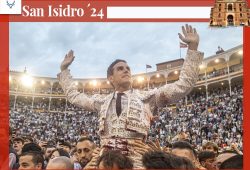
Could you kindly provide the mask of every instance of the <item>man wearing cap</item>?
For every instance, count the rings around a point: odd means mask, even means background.
[[[107,77],[109,81],[114,88],[114,92],[104,97],[100,95],[87,96],[86,94],[78,92],[74,85],[68,68],[75,58],[72,50],[66,55],[61,65],[61,72],[58,76],[61,85],[67,97],[69,102],[90,111],[95,111],[99,113],[99,134],[101,138],[101,146],[114,150],[121,150],[123,154],[130,156],[135,161],[134,166],[136,168],[141,168],[142,166],[140,157],[134,153],[133,149],[128,147],[128,143],[135,140],[139,140],[141,141],[147,137],[150,126],[150,121],[152,117],[152,112],[155,112],[157,107],[163,107],[172,102],[174,102],[180,99],[190,92],[198,79],[199,69],[199,65],[203,58],[203,53],[197,51],[199,41],[199,37],[195,29],[188,25],[182,27],[183,35],[179,33],[179,38],[188,45],[188,52],[178,81],[174,83],[165,85],[157,89],[146,91],[139,91],[131,88],[131,73],[130,68],[125,60],[115,60],[108,68],[107,73]]]

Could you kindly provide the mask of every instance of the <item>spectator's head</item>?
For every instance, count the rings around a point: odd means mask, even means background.
[[[202,146],[204,147],[202,147],[204,151],[209,151],[214,152],[217,156],[218,152],[218,148],[219,149],[217,145],[215,143],[211,142],[207,142],[207,143]]]
[[[122,86],[123,88],[128,89],[130,87],[131,81],[131,75],[130,68],[125,60],[116,59],[108,68],[107,73],[107,77],[109,81],[114,88],[117,88],[118,86]]]
[[[172,150],[172,154],[176,155],[177,156],[184,157],[192,161],[193,162],[197,161],[196,160],[196,153],[195,151],[191,145],[191,144],[185,141],[180,141],[173,143]]]
[[[144,154],[142,160],[143,166],[147,169],[183,169],[181,168],[189,169],[193,169],[195,168],[191,161],[185,158],[176,156],[176,155],[171,154],[160,151],[151,151]]]
[[[57,144],[57,148],[61,148],[62,150],[64,141],[65,140],[61,139],[59,140],[58,140]]]
[[[72,170],[74,169],[74,165],[70,160],[70,158],[63,156],[59,156],[61,157],[57,157],[52,160],[50,160],[46,168],[47,169],[61,170],[63,169],[68,170]]]
[[[213,170],[215,168],[215,164],[214,163],[216,159],[216,154],[214,152],[208,151],[203,151],[199,153],[198,156],[199,161],[202,166],[209,170]]]
[[[101,157],[97,160],[98,169],[131,169],[133,168],[133,164],[131,160],[127,157],[121,154],[122,153],[118,151],[114,151],[110,150],[103,153]]]
[[[38,144],[34,143],[28,143],[24,145],[22,149],[22,153],[29,152],[33,152],[31,151],[35,152],[39,152],[42,153],[42,149],[41,148]]]
[[[71,149],[71,144],[68,142],[63,142],[62,146],[63,144],[63,148],[66,152],[70,153]]]
[[[47,145],[47,141],[40,141],[39,144],[39,146],[41,146],[43,152],[45,153],[45,152]]]
[[[89,138],[85,137],[83,137],[79,139],[76,146],[78,158],[79,159],[79,163],[80,163],[82,167],[86,167],[84,166],[92,159],[92,155],[94,148],[95,150],[95,145],[93,141]]]
[[[183,141],[189,141],[188,136],[188,134],[184,132],[180,132],[178,136],[178,140]]]
[[[24,142],[23,138],[17,137],[13,139],[13,147],[17,154],[20,155],[22,150],[23,144],[24,146]]]
[[[164,146],[164,151],[170,153],[172,148],[172,144],[171,143],[167,141]]]
[[[19,162],[19,166],[20,164],[19,170],[26,169],[36,170],[40,170],[43,169],[44,165],[44,160],[43,155],[39,152],[25,152],[20,155]]]
[[[50,160],[51,160],[57,157],[64,156],[70,158],[70,157],[69,153],[64,150],[60,148],[58,149],[54,149],[51,153]]]
[[[243,169],[243,155],[236,155],[226,160],[220,165],[220,169]]]
[[[49,161],[50,155],[51,157],[52,151],[53,151],[57,148],[56,147],[52,145],[47,145],[45,151],[44,156],[46,161]]]
[[[216,159],[215,163],[218,168],[219,168],[224,161],[238,154],[233,151],[225,151],[221,153],[221,155],[220,153]]]

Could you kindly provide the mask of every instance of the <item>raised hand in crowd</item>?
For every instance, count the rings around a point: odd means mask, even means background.
[[[162,150],[162,146],[161,148],[160,143],[158,139],[157,139],[153,142],[154,141],[149,141],[148,144],[148,146],[154,150],[154,151],[161,150]]]
[[[134,151],[142,155],[146,153],[147,152],[152,151],[156,148],[152,148],[148,145],[143,142],[138,140],[133,140],[135,141],[128,141],[128,145],[134,149]]]
[[[170,153],[171,149],[167,146],[162,147],[160,146],[160,142],[157,138],[153,143],[153,141],[149,141],[148,144],[149,147],[155,151],[162,151],[168,153]]]
[[[73,50],[71,50],[67,53],[69,54],[66,54],[64,60],[62,62],[60,67],[61,71],[65,70],[70,66],[68,65],[72,65],[71,64],[74,60],[75,57],[74,54]]]
[[[188,45],[188,49],[193,50],[197,50],[199,43],[199,35],[198,35],[196,30],[194,27],[193,29],[191,25],[186,24],[185,27],[183,25],[182,28],[183,35],[179,33],[179,37],[182,41]]]

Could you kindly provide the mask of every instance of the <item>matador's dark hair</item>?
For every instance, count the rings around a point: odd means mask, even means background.
[[[107,78],[112,75],[113,75],[113,69],[114,65],[120,62],[128,63],[124,60],[120,59],[116,59],[116,60],[112,62],[109,66],[107,70]]]

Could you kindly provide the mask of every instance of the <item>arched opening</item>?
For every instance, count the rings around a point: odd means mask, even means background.
[[[108,94],[112,92],[113,92],[113,87],[107,79],[106,81],[102,81],[101,83],[101,87],[100,92],[102,94]]]
[[[36,84],[35,93],[37,93],[50,94],[51,92],[51,83],[49,81],[41,80],[37,80]]]
[[[217,81],[213,83],[208,85],[208,95],[211,99],[212,98],[218,97],[218,95],[226,94],[228,97],[230,93],[229,88],[229,82],[227,80],[223,80],[221,81]]]
[[[14,95],[10,95],[9,100],[9,106],[10,108],[14,108],[15,96]]]
[[[151,77],[150,78],[150,83],[149,81],[150,85],[149,85],[153,90],[153,88],[162,86],[166,84],[166,80],[164,75],[163,74],[159,74],[159,73]]]
[[[34,110],[47,111],[49,107],[49,98],[43,97],[35,97],[34,100],[33,108]]]
[[[174,83],[175,81],[179,80],[180,70],[175,70],[177,71],[174,71],[168,74],[167,81],[168,85],[170,83]]]
[[[60,82],[55,82],[54,84],[53,82],[52,89],[52,94],[64,94],[64,92],[60,84],[58,83]]]
[[[228,14],[227,19],[228,26],[233,26],[234,24],[234,19],[233,15],[229,15]]]
[[[18,85],[18,80],[15,78],[11,78],[13,77],[9,78],[9,85],[10,91],[17,91]]]
[[[208,63],[206,68],[207,78],[208,79],[216,77],[222,76],[228,73],[227,72],[226,62],[224,58],[217,58],[213,60],[212,60]]]
[[[136,89],[141,89],[146,90],[148,85],[148,81],[146,76],[143,75],[139,75],[135,77],[134,78],[132,82],[132,87]]]
[[[243,52],[241,48],[240,50],[232,54],[229,59],[228,66],[229,64],[229,69],[230,73],[232,72],[236,72],[242,70],[243,68]]]

